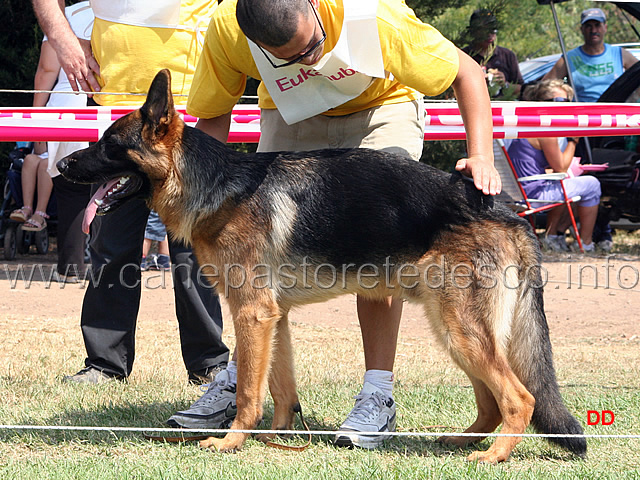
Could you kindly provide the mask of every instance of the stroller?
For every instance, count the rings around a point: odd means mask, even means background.
[[[31,152],[32,148],[30,145],[25,146],[19,145],[9,153],[10,165],[6,175],[6,179],[4,187],[2,204],[0,208],[0,244],[4,246],[4,260],[14,260],[17,254],[27,254],[30,250],[30,246],[34,245],[38,254],[46,254],[49,249],[49,234],[54,235],[57,225],[57,209],[54,191],[52,194],[47,209],[47,213],[50,217],[45,228],[39,232],[23,231],[21,223],[13,221],[9,217],[13,210],[22,207],[22,195],[21,170],[24,157]]]

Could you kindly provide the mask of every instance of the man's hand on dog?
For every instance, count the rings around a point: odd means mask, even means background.
[[[486,157],[479,155],[472,155],[471,157],[458,160],[455,169],[463,174],[472,178],[477,189],[482,191],[486,195],[498,195],[501,191],[501,181],[500,176],[492,161]]]

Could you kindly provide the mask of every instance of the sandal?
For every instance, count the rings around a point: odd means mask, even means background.
[[[30,231],[37,232],[41,231],[47,227],[46,219],[50,218],[45,212],[41,211],[37,211],[23,224],[22,229],[25,231]]]
[[[11,213],[9,218],[14,221],[22,223],[27,221],[31,216],[33,212],[33,208],[28,206],[23,206],[22,208],[15,210]]]

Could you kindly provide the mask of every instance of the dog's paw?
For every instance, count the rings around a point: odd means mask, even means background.
[[[450,446],[459,447],[461,448],[466,446],[470,442],[468,437],[448,436],[442,436],[437,439],[439,443]]]
[[[240,450],[244,442],[245,438],[243,434],[227,434],[224,438],[220,439],[214,437],[210,437],[204,440],[200,441],[200,447],[213,451],[225,453],[234,453]]]
[[[438,442],[442,444],[463,448],[471,444],[478,443],[485,439],[487,437],[482,437],[452,436],[442,436],[437,439]]]
[[[267,443],[274,440],[277,436],[276,434],[270,433],[268,434],[256,434],[255,439],[263,443]]]
[[[467,461],[473,462],[495,464],[506,461],[509,456],[501,453],[493,452],[492,453],[491,449],[487,451],[476,451],[467,457]]]

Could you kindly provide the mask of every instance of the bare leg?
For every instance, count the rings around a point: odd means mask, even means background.
[[[165,237],[165,239],[159,242],[158,243],[158,254],[163,255],[169,255],[169,245],[167,237]]]
[[[393,371],[399,326],[402,313],[403,304],[402,300],[389,298],[385,300],[371,300],[357,296],[357,309],[363,341],[366,370],[376,369],[380,370]]]
[[[38,165],[42,159],[38,156],[34,154],[29,154],[25,156],[21,172],[22,196],[24,206],[33,208],[36,184]]]
[[[570,218],[567,211],[565,207],[558,207],[547,211],[547,216],[546,235],[555,235],[559,232],[564,232],[570,223]]]
[[[53,183],[51,177],[47,171],[48,163],[46,160],[39,159],[41,160],[37,166],[37,200],[36,211],[46,212],[53,187]],[[33,192],[31,197],[33,199]]]
[[[587,207],[578,206],[578,213],[580,221],[580,236],[584,244],[591,244],[592,240],[593,232],[598,212],[598,205]]]
[[[148,254],[152,244],[152,240],[147,238],[144,238],[143,242],[142,255],[144,257],[146,257]]]

